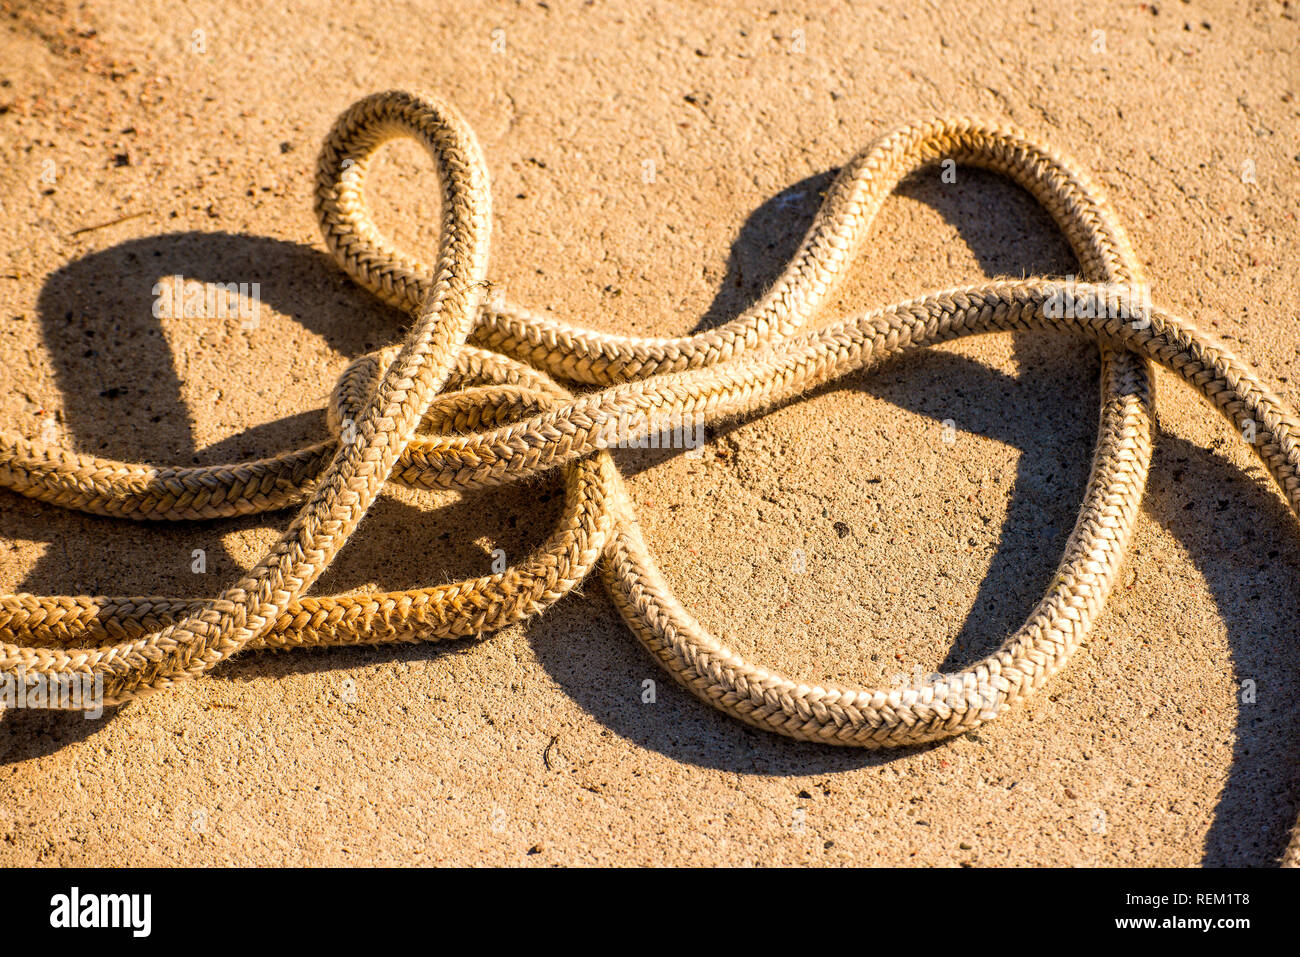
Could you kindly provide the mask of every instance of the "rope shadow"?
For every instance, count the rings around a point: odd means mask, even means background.
[[[378,303],[344,277],[324,252],[298,244],[239,234],[189,232],[132,240],[79,259],[51,275],[42,290],[37,308],[59,387],[68,395],[84,394],[84,382],[109,381],[126,366],[126,355],[158,371],[149,389],[109,384],[97,401],[67,403],[66,426],[84,452],[144,461],[229,461],[320,438],[325,432],[314,412],[262,424],[199,451],[194,448],[192,423],[181,399],[182,381],[158,321],[152,317],[153,284],[163,277],[177,274],[206,282],[260,282],[265,301],[292,315],[343,355],[355,355],[397,338],[407,317]],[[811,176],[764,203],[747,218],[729,255],[725,278],[700,325],[726,321],[757,296],[766,277],[774,277],[794,253],[836,171]],[[411,658],[423,654],[417,645],[367,649],[321,649],[302,665],[317,670],[349,666],[357,661]],[[792,774],[802,763],[787,752],[789,742],[778,742],[774,751],[769,737],[739,724],[729,729],[762,755],[751,763]],[[828,767],[845,767],[894,759],[907,751],[875,754],[799,745],[800,752],[822,751]],[[46,529],[51,519],[72,525],[56,536],[61,542],[104,521],[34,504],[40,511],[38,525]],[[58,592],[60,561],[43,559],[26,577],[23,588],[36,592]],[[970,222],[970,210],[960,207],[961,190],[942,190],[925,198],[954,221]],[[210,553],[210,568],[223,578],[243,566],[218,542]],[[255,518],[193,524],[199,534],[256,527],[264,520]],[[258,665],[246,657],[221,669],[233,676],[281,666],[282,655],[260,656],[278,663]],[[632,474],[655,463],[654,456],[620,455],[620,464]],[[331,570],[317,592],[342,588],[345,576]],[[1044,217],[1026,194],[1011,202]],[[158,445],[181,447],[180,456],[157,455]],[[354,322],[357,314],[378,316],[374,326]],[[1015,196],[1017,189],[990,176],[996,187]],[[114,316],[108,338],[98,316]],[[147,590],[160,591],[153,566]],[[996,251],[980,257],[987,266],[996,265]],[[927,189],[909,180],[900,191]],[[437,654],[461,644],[434,646]],[[147,420],[151,426],[140,436],[140,422]],[[66,571],[70,560],[65,550],[61,567]],[[960,205],[944,210],[955,195]],[[404,515],[389,525],[402,526]],[[85,340],[99,340],[82,350]],[[92,434],[98,446],[87,446]]]
[[[199,450],[194,439],[193,419],[182,398],[185,381],[153,307],[155,283],[174,274],[207,283],[258,282],[261,302],[293,317],[336,352],[352,357],[399,339],[409,318],[353,284],[324,251],[296,243],[234,233],[183,232],[131,240],[75,260],[50,275],[38,296],[37,313],[58,388],[66,397],[63,422],[75,448],[84,453],[127,460],[181,465],[231,462],[326,438],[323,411],[309,411],[258,424]],[[162,525],[94,516],[59,508],[0,489],[0,537],[47,542],[45,552],[25,574],[17,589],[38,594],[130,594],[212,595],[251,565],[226,547],[225,536],[288,522],[268,515]],[[478,576],[491,570],[491,552],[444,530],[435,542],[399,550],[391,547],[432,522],[454,529],[494,524],[493,546],[505,548],[513,560],[534,549],[555,522],[563,496],[556,478],[541,477],[492,492],[466,493],[431,513],[423,502],[409,503],[384,494],[367,515],[354,547],[344,549],[315,588],[316,595],[367,587],[394,590],[428,586],[430,565],[446,580]],[[94,721],[77,714],[10,709],[0,720],[4,743],[0,763],[12,763],[52,753],[107,726],[121,709],[113,708]],[[451,646],[401,645],[367,649],[361,658],[424,657]],[[314,657],[315,670],[350,666],[359,649],[319,649]],[[232,678],[250,675],[280,656],[266,653],[242,658],[221,670]],[[385,547],[386,581],[376,582],[366,548]],[[193,549],[204,549],[205,573],[193,574]],[[103,558],[112,555],[112,577],[105,581]]]
[[[351,285],[324,253],[296,244],[233,234],[184,233],[132,241],[72,263],[50,278],[37,304],[59,387],[68,395],[85,395],[85,383],[108,383],[98,401],[67,403],[67,427],[84,452],[150,461],[223,461],[323,437],[323,424],[307,413],[260,425],[201,450],[194,447],[193,424],[181,400],[182,382],[156,320],[129,319],[150,314],[152,282],[171,273],[211,282],[262,281],[266,302],[296,303],[295,317],[344,355],[355,355],[397,338],[405,318]],[[878,765],[917,751],[865,752],[785,741],[718,714],[663,680],[653,721],[636,711],[640,695],[627,693],[629,683],[663,675],[633,643],[608,602],[595,617],[590,602],[564,601],[530,627],[529,639],[544,669],[595,718],[628,738],[686,763],[762,774],[797,775]],[[989,651],[985,637],[1015,627],[1050,576],[1081,495],[1088,462],[1064,459],[1071,471],[1018,472],[993,566],[943,668]],[[729,258],[727,275],[700,327],[734,316],[742,299],[756,295],[763,275],[774,276],[795,251],[818,200],[832,174],[823,172],[781,193],[747,219]],[[1283,829],[1248,832],[1243,822],[1260,820],[1254,790],[1268,777],[1270,800],[1290,808],[1261,744],[1289,719],[1273,712],[1239,724],[1233,767],[1207,841],[1206,864],[1263,863],[1285,841]],[[879,397],[932,418],[953,408],[905,381],[930,362],[955,393],[985,394],[1018,382],[952,353],[936,352],[891,365],[899,372],[875,390]],[[1226,621],[1239,675],[1271,675],[1273,664],[1241,636],[1256,625],[1220,561],[1188,543]],[[5,763],[51,752],[104,726],[75,715],[10,713],[3,720],[11,742],[30,736],[32,742],[4,752]],[[358,649],[323,650],[310,658],[260,655],[221,668],[231,679],[280,669],[328,670],[357,660]],[[1008,416],[979,413],[961,421],[961,428],[1008,442],[1025,451],[1053,438],[1040,425],[1011,427]],[[899,192],[934,206],[965,229],[972,216],[969,199],[926,180],[906,183]],[[1023,557],[1030,512],[1040,522],[1044,502],[1055,502],[1045,567]],[[1006,222],[977,235],[971,248],[990,271],[1006,272]],[[409,645],[364,649],[369,661],[431,657],[473,645],[454,643],[423,648]],[[377,505],[374,530],[428,520],[427,511],[400,503]],[[1153,513],[1181,542],[1196,537],[1190,518],[1149,493]],[[1217,480],[1236,469],[1211,453],[1185,443],[1175,453]],[[154,376],[145,387],[113,384],[128,350],[137,362],[142,351]],[[28,591],[59,591],[60,562],[44,557],[23,583]],[[1286,514],[1276,500],[1251,484],[1251,504],[1271,530]],[[452,508],[448,528],[482,522],[482,502]],[[363,561],[348,571],[344,550],[330,590],[362,579]],[[620,456],[620,464],[649,469],[668,452]],[[117,316],[110,341],[94,318],[105,305]],[[601,639],[578,656],[570,636],[576,631]],[[1006,585],[1010,579],[1036,581],[1028,602]],[[1286,619],[1300,608],[1264,619],[1284,634]],[[236,556],[219,552],[216,565],[238,567]],[[43,528],[58,510],[38,506]],[[1016,336],[1017,359],[1024,360],[1027,338]],[[155,454],[159,448],[179,445],[181,456]],[[1158,448],[1152,486],[1159,483],[1162,451]],[[1060,259],[1058,244],[1035,258]],[[989,183],[1016,194],[1018,190],[989,175]],[[211,524],[229,530],[253,519]],[[529,490],[511,487],[526,506]],[[1026,197],[1017,209],[1040,211]],[[356,324],[357,314],[377,317],[372,323]],[[93,310],[86,306],[86,291],[98,297]],[[1094,419],[1095,385],[1086,418]],[[1263,817],[1289,823],[1290,813]]]
[[[942,182],[938,168],[916,173],[902,180],[886,204],[901,198],[928,206],[959,231],[959,237],[976,260],[982,278],[994,276],[1067,275],[1078,271],[1077,261],[1051,216],[1025,191],[1002,176],[980,169],[961,167],[956,184]],[[756,302],[794,257],[839,169],[831,169],[810,176],[790,186],[761,204],[747,217],[729,251],[723,278],[714,297],[691,332],[696,333],[725,324]],[[870,269],[870,234],[852,270]],[[835,317],[829,314],[814,318],[818,325],[833,321]],[[944,280],[936,285],[957,285],[960,280]]]
[[[1226,631],[1236,684],[1254,681],[1258,704],[1239,701],[1229,778],[1219,795],[1202,862],[1204,866],[1272,866],[1284,851],[1300,793],[1300,749],[1285,746],[1300,734],[1300,719],[1289,706],[1300,694],[1300,647],[1290,640],[1300,606],[1293,584],[1300,571],[1300,544],[1295,544],[1294,517],[1263,472],[1256,482],[1217,452],[1159,430],[1142,510],[1179,542],[1206,583]],[[1080,457],[1075,473],[1053,484],[1054,468],[1035,463],[1023,444],[1021,461],[992,565],[947,659],[937,670],[955,670],[995,650],[1004,635],[1017,627],[1045,589],[1074,520],[1073,505],[1082,499],[1088,464]],[[923,390],[918,398],[892,388],[874,393],[938,421],[933,396]],[[1000,374],[972,361],[940,353],[944,365],[965,364],[995,387]],[[1047,518],[1050,536],[1036,549],[1026,547],[1025,534],[1031,534],[1035,514]],[[1271,546],[1264,561],[1258,558],[1260,544]],[[1050,513],[1044,508],[1050,500],[1057,503]],[[1012,432],[994,436],[1008,442]],[[1216,541],[1205,533],[1215,527]]]
[[[1205,842],[1203,866],[1271,866],[1285,848],[1300,787],[1300,749],[1288,745],[1300,736],[1300,718],[1289,705],[1300,696],[1300,647],[1290,640],[1300,604],[1292,583],[1300,572],[1300,545],[1294,541],[1294,518],[1264,475],[1255,482],[1219,453],[1160,431],[1143,509],[1178,541],[1207,584],[1226,631],[1236,686],[1252,680],[1259,702],[1238,702],[1232,761]],[[595,718],[629,740],[695,766],[735,772],[798,776],[870,767],[906,757],[919,749],[860,753],[790,741],[749,728],[708,707],[661,674],[610,606],[598,621],[567,601],[531,625],[530,638],[542,667]],[[1090,454],[1063,460],[1052,452],[1090,449],[1091,442],[1017,417],[985,414],[965,417],[962,428],[1021,448],[1016,477],[1009,488],[1007,512],[988,571],[939,671],[954,671],[993,651],[1024,619],[1046,589],[1069,534],[1086,485]],[[892,363],[875,374],[890,380],[831,384],[810,394],[854,386],[939,423],[953,407],[923,381],[934,376],[959,391],[985,395],[1003,393],[1022,382],[960,355],[933,350]],[[590,651],[579,661],[573,656],[572,632],[598,624],[602,642],[623,646],[598,661]],[[1075,359],[1064,355],[1055,366],[1026,375],[1025,381],[1059,383]],[[655,707],[640,704],[639,685],[646,677],[659,681]],[[1092,437],[1094,397],[1076,402]],[[1035,346],[1036,333],[1018,342],[1020,353]],[[726,433],[740,428],[744,420],[726,423]],[[1016,405],[1035,406],[1032,392]],[[1001,725],[994,723],[983,733],[998,734]]]
[[[1300,647],[1294,640],[1294,623],[1300,615],[1300,598],[1293,583],[1300,577],[1300,548],[1295,535],[1296,520],[1265,473],[1254,481],[1219,453],[1161,431],[1158,438],[1143,510],[1184,547],[1187,555],[1205,581],[1226,631],[1233,666],[1237,716],[1229,778],[1219,795],[1202,862],[1207,867],[1273,866],[1282,857],[1300,796],[1300,721],[1293,704],[1300,696]],[[1242,687],[1252,681],[1249,695]]]
[[[1300,721],[1285,711],[1285,702],[1295,699],[1296,667],[1278,667],[1276,644],[1299,656],[1286,642],[1261,643],[1248,637],[1261,629],[1285,637],[1300,608],[1286,584],[1275,584],[1270,601],[1243,604],[1238,568],[1225,568],[1220,552],[1201,543],[1201,516],[1167,507],[1162,482],[1171,456],[1204,477],[1203,499],[1230,485],[1250,500],[1239,508],[1239,515],[1263,515],[1270,540],[1291,541],[1282,529],[1295,519],[1271,491],[1249,481],[1222,456],[1162,432],[1157,443],[1145,509],[1183,543],[1208,584],[1227,629],[1237,676],[1283,676],[1261,714],[1240,713],[1229,780],[1220,795],[1202,859],[1205,866],[1271,865],[1284,849],[1300,784],[1295,768],[1297,755],[1277,756],[1275,742],[1294,740]],[[1082,393],[1081,433],[1062,442],[1059,428],[1046,432],[1023,423],[1042,420],[1043,396],[1020,404],[1029,415],[965,416],[960,427],[1022,449],[993,560],[967,617],[938,671],[953,671],[993,651],[1019,625],[1047,587],[1068,536],[1086,485],[1090,455],[1076,454],[1094,441],[1098,359],[1095,345],[1080,340],[1074,357],[1060,358],[1060,337],[1036,333],[1012,335],[1015,360],[1028,378],[1056,385],[1085,363],[1090,384]],[[703,708],[692,695],[675,685],[659,694],[655,720],[650,721],[629,684],[651,670],[624,653],[618,656],[617,694],[590,686],[561,649],[565,628],[551,613],[533,626],[534,648],[548,673],[600,721],[631,740],[692,764],[733,771],[801,775],[874,765],[906,756],[909,751],[849,756],[834,748],[786,742]],[[1017,187],[988,172],[962,171],[978,180],[980,197],[1001,190],[1021,199],[990,218],[987,203],[923,177],[908,178],[897,192],[934,208],[959,227],[984,271],[991,275],[1016,273],[1008,248],[1050,234],[1056,242],[1036,249],[1034,274],[1068,274],[1078,267],[1047,214]],[[746,224],[733,250],[725,280],[696,331],[722,324],[754,301],[762,290],[755,277],[774,278],[793,255],[816,210],[816,194],[832,182],[834,171],[808,178],[762,206]],[[856,387],[939,422],[954,409],[951,397],[917,385],[925,366],[957,396],[1003,391],[1015,381],[981,364],[942,350],[893,362]],[[626,475],[651,470],[679,452],[661,449],[622,452],[619,463]],[[745,424],[741,419],[711,427],[712,438],[724,437]],[[612,641],[627,631],[613,614],[607,628]],[[1300,570],[1300,547],[1290,545],[1287,564]],[[1046,441],[1058,450],[1055,457],[1029,453]],[[813,390],[812,396],[848,386],[840,382]]]
[[[1043,368],[1016,379],[956,354],[935,350],[893,361],[867,375],[811,389],[809,397],[855,387],[939,423],[961,406],[961,428],[1021,449],[998,543],[970,611],[939,671],[957,670],[998,648],[1006,634],[1016,630],[1050,583],[1086,487],[1090,456],[1078,454],[1095,438],[1096,354],[1090,344],[1080,340],[1074,354],[1061,354],[1059,337],[1038,334],[1016,338],[1018,357]],[[533,622],[529,634],[539,661],[556,682],[598,720],[622,736],[683,762],[720,770],[798,776],[885,764],[942,744],[875,752],[788,740],[753,729],[704,705],[655,666],[611,607],[600,621],[601,640],[628,650],[606,651],[607,658],[574,664],[572,626],[560,616],[567,602]],[[1046,395],[1065,381],[1084,376],[1094,383],[1091,396],[1073,399],[1066,426],[1041,414]],[[662,463],[670,453],[663,450],[621,450],[618,463],[640,462],[642,470]],[[637,690],[646,677],[657,681],[657,700],[654,708],[643,707]],[[727,436],[755,417],[722,422],[714,437]],[[778,409],[803,401],[807,396],[780,404]],[[617,675],[592,681],[592,673]],[[582,620],[583,627],[595,628],[596,620]]]

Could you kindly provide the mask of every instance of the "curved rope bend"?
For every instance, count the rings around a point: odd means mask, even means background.
[[[802,740],[869,747],[911,746],[977,728],[1044,684],[1076,651],[1109,596],[1134,527],[1153,450],[1153,361],[1176,373],[1247,434],[1293,510],[1300,516],[1300,423],[1249,368],[1189,323],[1148,305],[1138,260],[1102,193],[1070,161],[1009,126],[961,118],[914,122],[880,138],[840,170],[797,253],[765,295],[726,325],[687,337],[639,338],[597,332],[507,304],[483,304],[490,226],[490,193],[485,163],[471,129],[453,108],[433,97],[388,91],[365,98],[340,115],[322,148],[317,165],[316,209],[326,244],[352,279],[415,318],[403,343],[356,359],[340,377],[327,412],[330,441],[226,466],[161,468],[109,461],[0,433],[0,484],[24,495],[85,512],[143,520],[177,520],[253,514],[297,505],[299,514],[250,573],[214,599],[0,595],[0,672],[20,676],[102,676],[106,703],[123,702],[202,675],[244,648],[439,640],[481,634],[536,615],[581,583],[596,563],[622,616],[645,647],[677,680],[711,705],[752,725]],[[979,332],[1051,329],[1092,338],[1102,357],[1100,427],[1086,493],[1056,576],[1027,621],[996,652],[951,676],[933,676],[914,688],[857,688],[803,683],[744,660],[705,630],[675,598],[647,548],[607,445],[663,426],[755,412],[910,350]],[[815,329],[807,328],[852,264],[881,205],[905,176],[948,159],[1002,173],[1034,195],[1067,236],[1089,282],[1006,281],[942,291]],[[558,527],[534,555],[498,574],[408,592],[316,597],[306,595],[389,480],[424,489],[469,489],[499,485],[561,467],[567,496]],[[443,212],[437,260],[427,264],[390,243],[373,222],[363,194],[369,163],[385,141],[411,135],[427,148],[439,172]],[[1283,862],[1300,865],[1299,824]],[[559,383],[598,388],[578,395]]]

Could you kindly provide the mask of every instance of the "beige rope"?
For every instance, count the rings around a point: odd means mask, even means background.
[[[1111,590],[1136,520],[1152,451],[1154,416],[1150,360],[1174,371],[1245,432],[1291,505],[1300,515],[1300,428],[1293,413],[1229,352],[1182,320],[1128,298],[1143,279],[1126,237],[1099,191],[1065,159],[1012,128],[960,118],[902,126],[857,156],[840,171],[797,254],[770,290],[743,314],[717,329],[680,338],[633,338],[594,332],[515,307],[483,305],[490,217],[488,177],[475,137],[453,108],[432,97],[392,92],[366,97],[341,115],[324,144],[317,168],[316,205],[326,244],[355,281],[416,317],[404,343],[356,359],[339,379],[326,416],[335,439],[262,459],[218,467],[156,468],[99,459],[0,434],[0,483],[29,497],[93,513],[144,520],[211,518],[302,506],[287,531],[247,576],[216,598],[0,596],[0,669],[12,675],[103,676],[106,703],[122,702],[203,674],[243,648],[434,640],[480,634],[536,615],[578,585],[598,561],[615,604],[637,637],[677,680],[717,708],[758,727],[806,740],[874,748],[933,741],[977,727],[1048,681],[1080,645]],[[972,334],[1044,328],[1090,337],[1102,350],[1102,400],[1098,441],[1082,508],[1051,587],[1024,625],[993,654],[957,673],[908,688],[812,687],[744,660],[707,632],[673,596],[646,547],[623,483],[605,447],[663,426],[758,411],[910,350]],[[1062,228],[1091,283],[1000,282],[943,291],[813,330],[805,328],[850,267],[880,206],[905,175],[947,159],[1000,172],[1031,192]],[[305,594],[347,540],[387,480],[426,490],[497,486],[557,467],[564,469],[567,498],[558,528],[533,556],[501,573],[424,589],[378,595],[310,597]],[[389,243],[372,221],[362,193],[369,162],[384,142],[409,135],[426,145],[442,179],[443,216],[437,264],[425,264]],[[1300,825],[1283,862],[1300,865]],[[555,380],[603,388],[576,397]],[[1074,309],[1053,308],[1068,294]]]

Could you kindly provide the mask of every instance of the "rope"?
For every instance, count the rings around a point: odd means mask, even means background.
[[[1161,309],[1131,302],[1143,276],[1124,232],[1098,189],[1066,159],[1011,127],[967,119],[938,119],[907,125],[881,138],[842,168],[795,257],[764,296],[732,321],[706,332],[678,338],[635,338],[595,332],[508,304],[484,304],[491,199],[485,163],[471,129],[454,109],[436,98],[389,91],[362,99],[342,114],[323,145],[317,166],[316,209],[327,246],[352,279],[415,318],[403,343],[357,358],[340,377],[327,410],[331,440],[234,465],[164,468],[110,461],[0,433],[0,484],[26,496],[90,513],[140,520],[191,520],[299,508],[286,532],[246,576],[213,599],[7,595],[0,599],[0,674],[101,677],[105,704],[121,703],[203,675],[241,649],[443,640],[482,634],[537,615],[581,583],[596,564],[623,618],[645,647],[678,681],[712,706],[754,726],[806,741],[877,748],[920,744],[972,730],[1036,690],[1069,661],[1108,598],[1134,527],[1152,453],[1154,422],[1152,361],[1176,373],[1254,441],[1253,448],[1300,516],[1300,426],[1293,412],[1222,345]],[[810,685],[746,661],[705,630],[675,598],[646,546],[608,445],[675,424],[758,412],[908,351],[973,334],[1050,328],[1096,341],[1102,360],[1099,436],[1083,504],[1051,587],[1026,621],[996,652],[951,676],[934,676],[909,689]],[[1001,281],[938,292],[815,329],[806,328],[852,264],[881,205],[905,176],[948,159],[1002,173],[1034,195],[1067,236],[1089,282]],[[558,467],[563,469],[566,502],[556,530],[532,556],[498,574],[399,593],[311,597],[306,593],[349,538],[387,481],[422,489],[473,489],[511,482]],[[437,260],[429,265],[391,244],[373,223],[362,193],[369,163],[384,142],[405,135],[421,141],[437,164],[443,209]],[[1282,862],[1300,866],[1300,823]],[[577,394],[559,383],[600,388]]]

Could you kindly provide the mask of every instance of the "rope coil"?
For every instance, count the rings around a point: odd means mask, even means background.
[[[142,520],[190,520],[300,508],[286,532],[247,575],[213,599],[0,595],[0,674],[102,678],[105,704],[121,703],[202,676],[241,649],[438,640],[482,634],[537,615],[580,584],[597,564],[623,618],[645,647],[678,681],[716,708],[757,727],[803,740],[876,748],[918,744],[970,731],[1041,687],[1081,645],[1114,584],[1136,521],[1152,454],[1155,422],[1151,361],[1174,371],[1240,429],[1251,423],[1255,451],[1300,516],[1300,422],[1248,367],[1189,323],[1145,303],[1116,311],[1117,294],[1143,286],[1142,270],[1102,193],[1071,162],[1012,127],[960,118],[911,123],[879,139],[840,170],[798,252],[763,298],[723,326],[683,338],[637,338],[595,332],[505,303],[484,304],[491,214],[487,168],[472,130],[453,108],[434,97],[389,91],[367,97],[343,112],[325,141],[317,163],[316,210],[327,247],[354,281],[415,317],[403,343],[357,358],[338,380],[326,413],[332,440],[233,465],[163,468],[110,461],[0,433],[0,485],[41,501],[96,514]],[[1025,622],[996,652],[958,672],[908,688],[812,686],[746,661],[708,633],[674,597],[647,548],[608,446],[609,431],[631,422],[709,420],[755,412],[914,349],[980,332],[1050,329],[1094,339],[1102,359],[1099,438],[1080,512],[1049,590]],[[1002,173],[1034,195],[1067,236],[1088,281],[1067,287],[1078,309],[1056,309],[1067,286],[1046,280],[1000,281],[937,292],[815,329],[806,328],[851,266],[878,210],[904,176],[948,159]],[[389,481],[427,490],[493,487],[558,467],[564,471],[565,503],[556,530],[531,557],[497,574],[400,593],[311,597],[307,594]],[[363,196],[368,164],[385,142],[409,135],[424,144],[438,169],[443,217],[436,261],[426,264],[390,243],[373,222]],[[1283,863],[1300,866],[1298,824]],[[577,395],[563,384],[600,388]]]

